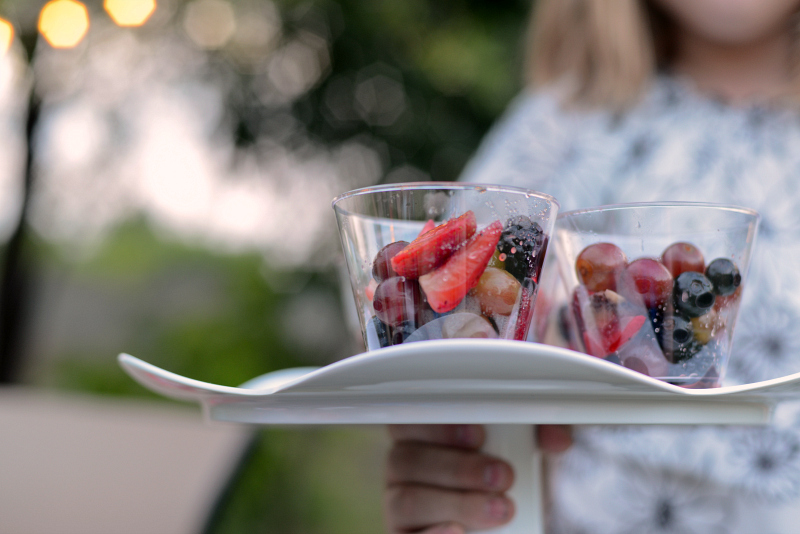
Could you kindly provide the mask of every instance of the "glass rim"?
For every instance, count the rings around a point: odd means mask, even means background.
[[[335,197],[331,203],[335,211],[343,210],[337,205],[342,201],[350,198],[374,193],[410,190],[479,190],[520,194],[529,197],[535,197],[549,202],[560,210],[560,204],[555,197],[539,191],[518,187],[493,184],[461,182],[443,182],[409,182],[385,184],[364,187],[349,191]]]
[[[562,212],[557,215],[557,220],[570,218],[579,215],[594,213],[604,211],[618,211],[643,208],[669,208],[676,207],[680,208],[713,209],[719,211],[728,211],[745,215],[749,215],[756,220],[760,220],[761,216],[756,210],[742,206],[731,204],[718,203],[696,202],[664,201],[662,202],[642,202],[624,203],[604,205],[588,208],[584,208]]]

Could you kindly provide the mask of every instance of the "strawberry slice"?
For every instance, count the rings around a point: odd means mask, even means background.
[[[583,331],[583,339],[587,355],[588,354],[600,358],[604,358],[610,354],[606,349],[603,342],[599,340],[588,331]]]
[[[423,227],[421,231],[418,236],[418,237],[422,235],[435,228],[437,226],[436,225],[433,219],[429,219]]]
[[[374,294],[378,284],[376,280],[370,279],[369,283],[365,289],[365,295],[370,302],[373,302]]]
[[[631,318],[627,322],[623,319],[620,319],[620,323],[619,336],[611,342],[608,348],[609,352],[615,352],[637,334],[647,320],[642,314]]]
[[[619,321],[619,328],[611,330],[596,331],[592,332],[585,330],[583,333],[583,338],[587,353],[593,356],[604,358],[610,354],[616,352],[626,343],[638,333],[646,321],[645,316],[640,315],[625,319],[621,318]]]
[[[477,227],[475,216],[472,211],[468,211],[462,215],[420,235],[391,259],[392,268],[398,275],[413,279],[417,278],[433,270],[444,263],[462,243],[474,235]]]
[[[478,282],[494,252],[503,230],[503,224],[499,221],[495,221],[478,234],[473,236],[465,245],[450,256],[445,263],[435,270],[424,275],[419,278],[419,283],[432,309],[439,314],[450,311],[457,307],[466,295]],[[435,233],[436,229],[428,233]]]

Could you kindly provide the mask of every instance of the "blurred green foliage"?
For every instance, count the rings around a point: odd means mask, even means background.
[[[160,238],[143,222],[135,221],[117,230],[88,260],[76,264],[60,260],[58,254],[50,254],[50,269],[60,269],[71,278],[70,283],[79,287],[105,288],[120,305],[133,304],[125,335],[114,340],[121,352],[143,355],[154,364],[200,380],[235,386],[263,373],[288,367],[329,363],[353,353],[355,344],[347,343],[348,337],[338,338],[321,352],[319,347],[307,348],[293,343],[285,334],[283,316],[288,299],[299,293],[325,294],[338,303],[340,288],[333,272],[274,273],[265,267],[263,258],[256,254],[224,254]],[[55,386],[107,394],[138,395],[144,390],[131,381],[105,353],[88,354],[84,347],[78,354],[61,354],[51,378]],[[267,281],[279,276],[291,293],[280,293]],[[343,333],[347,329],[339,314],[336,329]],[[177,294],[168,292],[177,285],[184,285]],[[188,301],[184,304],[173,300],[182,297]],[[297,279],[295,284],[287,283],[287,278]]]
[[[305,124],[309,132],[328,144],[356,137],[371,143],[383,154],[385,168],[390,169],[409,164],[421,169],[435,181],[455,180],[488,128],[522,86],[523,43],[529,2],[524,0],[445,0],[438,2],[427,0],[374,0],[367,2],[356,0],[279,1],[284,21],[284,31],[289,33],[307,30],[325,34],[330,38],[331,69],[322,81],[294,103],[294,112]],[[396,120],[371,120],[363,108],[359,109],[358,87],[378,75],[399,83],[406,96],[404,110]],[[238,120],[237,137],[240,144],[246,144],[270,128],[269,113],[248,85],[249,76],[240,72],[242,79],[238,90],[232,93],[231,110]],[[377,99],[389,96],[377,91]]]

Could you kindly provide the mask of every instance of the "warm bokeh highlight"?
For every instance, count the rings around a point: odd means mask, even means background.
[[[157,6],[155,0],[104,0],[104,8],[108,14],[117,25],[125,27],[134,27],[143,25],[148,20],[155,10]]]
[[[38,25],[39,31],[51,46],[55,48],[71,48],[77,45],[85,36],[89,27],[89,19],[88,12],[84,4],[75,0],[52,0],[43,7],[40,14]]]
[[[191,40],[199,47],[208,50],[219,49],[226,45],[236,32],[236,19],[232,5],[224,0],[196,0],[187,5],[184,18],[184,27]]]
[[[5,54],[9,49],[14,38],[14,28],[11,23],[4,19],[0,18],[0,55]]]

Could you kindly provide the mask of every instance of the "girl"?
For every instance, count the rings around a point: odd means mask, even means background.
[[[563,210],[613,203],[641,201],[698,201],[736,204],[754,208],[764,216],[738,322],[728,381],[746,383],[800,371],[800,268],[800,196],[796,177],[800,171],[800,0],[538,0],[530,40],[530,92],[520,96],[486,141],[462,178],[471,182],[494,182],[541,190],[557,197]],[[800,409],[783,405],[770,428],[671,428],[599,427],[575,428],[573,446],[564,428],[541,428],[540,443],[546,450],[569,450],[550,459],[551,533],[674,533],[779,534],[799,531],[800,518]],[[400,426],[390,428],[393,444],[387,471],[387,517],[391,533],[454,534],[503,524],[514,515],[513,504],[503,493],[514,481],[509,465],[481,454],[482,427]]]

